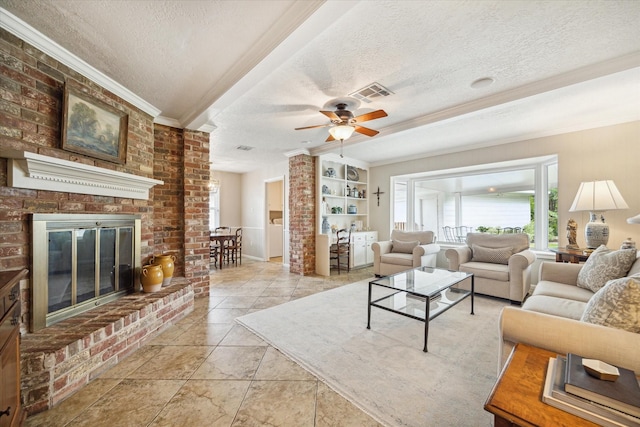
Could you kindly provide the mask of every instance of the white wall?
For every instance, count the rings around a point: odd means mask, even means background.
[[[389,239],[390,230],[390,176],[428,171],[439,170],[525,158],[558,154],[559,229],[563,230],[569,218],[573,218],[579,223],[578,244],[584,247],[584,226],[589,220],[588,212],[568,212],[580,183],[586,181],[613,179],[631,209],[605,212],[611,231],[608,247],[618,248],[625,238],[632,236],[635,241],[640,241],[640,226],[626,223],[626,219],[640,213],[640,121],[571,133],[528,140],[463,152],[430,157],[370,168],[370,188],[379,188],[385,194],[380,197],[379,208],[374,197],[369,199],[370,224],[373,230],[378,230],[381,240]],[[566,235],[560,232],[560,246],[567,245]]]
[[[283,264],[289,265],[289,232],[288,205],[289,185],[288,181],[289,169],[288,159],[283,157],[283,162],[267,166],[259,170],[242,174],[241,185],[241,196],[243,209],[241,214],[243,230],[243,254],[266,261],[268,256],[265,245],[267,229],[266,182],[284,178],[283,187],[284,204],[283,219],[284,235]]]
[[[218,179],[220,183],[219,198],[220,196],[220,225],[235,228],[242,226],[242,205],[241,198],[237,196],[242,192],[241,181],[241,174],[217,171],[211,171],[212,179]]]

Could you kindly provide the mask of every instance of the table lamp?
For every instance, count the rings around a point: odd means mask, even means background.
[[[632,224],[640,224],[640,214],[639,214],[635,216],[627,219],[627,223]]]
[[[612,180],[603,181],[583,182],[582,181],[569,212],[580,211],[590,211],[590,222],[585,225],[585,240],[587,248],[594,249],[602,245],[606,245],[609,237],[609,227],[604,218],[603,211],[626,209],[629,207]]]

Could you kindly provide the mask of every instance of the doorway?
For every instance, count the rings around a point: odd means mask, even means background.
[[[282,177],[277,179],[269,180],[265,183],[266,205],[266,252],[266,257],[269,262],[283,263],[284,235],[284,181]]]

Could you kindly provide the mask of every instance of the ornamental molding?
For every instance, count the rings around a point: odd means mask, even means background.
[[[6,150],[1,156],[8,158],[8,187],[86,194],[145,200],[149,200],[149,190],[156,185],[163,185],[164,181],[144,177],[136,175],[60,159],[20,150]]]

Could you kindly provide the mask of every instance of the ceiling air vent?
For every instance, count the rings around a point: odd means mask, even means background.
[[[368,103],[372,102],[376,98],[381,97],[385,97],[393,94],[393,92],[376,82],[354,92],[349,94],[349,96]]]
[[[253,149],[254,147],[244,145],[240,145],[236,147],[236,149],[244,151],[249,151]]]

